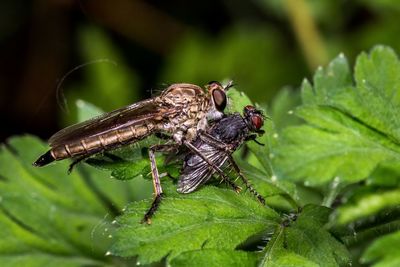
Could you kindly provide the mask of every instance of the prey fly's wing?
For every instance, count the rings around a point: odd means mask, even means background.
[[[178,192],[183,193],[189,193],[195,190],[200,186],[205,183],[211,178],[215,171],[211,166],[198,155],[193,153],[189,153],[184,160],[184,164],[178,184]],[[220,168],[223,166],[228,159],[228,156],[222,151],[218,148],[202,141],[201,143],[194,144],[202,155],[210,160],[216,166]]]
[[[70,126],[61,130],[49,138],[49,143],[51,146],[60,145],[87,137],[100,135],[110,131],[116,130],[123,127],[130,126],[152,122],[155,122],[160,119],[173,113],[180,112],[174,107],[166,105],[160,105],[154,101],[154,98],[144,100],[108,113],[103,114],[87,121]]]

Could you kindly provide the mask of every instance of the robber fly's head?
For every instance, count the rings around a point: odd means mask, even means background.
[[[244,117],[250,130],[257,133],[262,134],[265,132],[261,129],[264,123],[264,117],[261,111],[257,109],[254,106],[250,105],[246,105],[244,109]]]

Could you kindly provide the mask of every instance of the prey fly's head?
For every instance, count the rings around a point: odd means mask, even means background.
[[[264,123],[264,115],[263,115],[261,110],[256,109],[255,107],[251,105],[246,105],[243,112],[244,114],[244,119],[249,127],[250,131],[258,133],[260,135],[264,134],[264,130],[261,129]]]

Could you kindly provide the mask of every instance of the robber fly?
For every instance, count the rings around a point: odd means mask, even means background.
[[[255,190],[244,176],[232,157],[232,153],[246,141],[253,140],[257,142],[255,138],[265,133],[261,128],[263,126],[264,118],[262,112],[249,105],[244,108],[243,117],[238,113],[226,116],[211,126],[206,132],[199,134],[197,138],[192,143],[193,148],[191,150],[196,152],[185,155],[184,164],[178,184],[178,192],[183,193],[189,193],[195,190],[201,185],[205,183],[215,174],[230,185],[237,191],[240,191],[240,187],[230,180],[226,173],[226,169],[234,170],[237,177],[240,177],[246,186],[258,199],[261,203],[265,204],[264,198],[260,195]]]
[[[196,85],[183,83],[173,84],[167,88],[158,96],[138,102],[87,121],[70,126],[54,134],[49,140],[50,150],[38,158],[32,165],[42,167],[56,160],[71,158],[75,161],[70,165],[70,171],[76,163],[93,155],[139,141],[153,134],[161,134],[169,139],[169,144],[150,146],[149,151],[155,196],[154,203],[158,203],[162,192],[154,154],[158,151],[168,151],[182,145],[187,145],[195,139],[199,131],[206,131],[208,122],[222,118],[224,109],[227,103],[226,92],[232,85],[231,83],[224,87],[219,82],[211,82],[205,86],[206,91]]]

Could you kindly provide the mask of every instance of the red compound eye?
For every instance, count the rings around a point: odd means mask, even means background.
[[[261,116],[257,115],[253,115],[251,118],[251,122],[255,129],[259,130],[263,125],[263,118]]]

